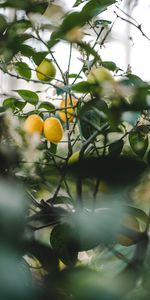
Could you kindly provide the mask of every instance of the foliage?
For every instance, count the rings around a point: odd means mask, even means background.
[[[52,24],[50,19],[44,18],[44,14],[47,9],[64,11],[60,4],[55,6],[55,1],[21,0],[2,0],[0,4],[1,11],[0,18],[0,68],[3,74],[15,78],[17,83],[21,79],[28,83],[27,87],[13,89],[10,95],[3,94],[0,110],[0,172],[1,176],[0,189],[0,266],[0,299],[12,300],[69,299],[85,300],[108,299],[149,299],[150,293],[148,282],[150,277],[148,268],[150,260],[148,251],[149,243],[148,233],[150,220],[149,211],[149,167],[150,155],[149,134],[150,130],[149,105],[150,85],[128,69],[124,71],[113,61],[104,61],[100,55],[100,49],[111,32],[111,21],[102,19],[102,13],[119,1],[109,0],[77,0],[74,4],[74,10],[64,15],[60,25]],[[56,139],[58,133],[55,127],[52,132],[54,144],[47,140],[49,134],[28,134],[24,129],[24,122],[28,116],[37,114],[45,121],[54,119],[61,129],[61,137]],[[47,58],[52,60],[57,71],[56,75],[41,81],[36,76],[37,67]],[[67,43],[70,52],[68,59],[67,70],[63,70],[56,59],[55,48],[56,43],[61,47],[61,43]],[[74,48],[78,51],[83,66],[78,73],[72,73],[70,69]],[[139,222],[140,232],[121,222],[126,213]],[[120,234],[133,240],[133,245],[128,247],[119,245],[118,238]],[[101,78],[94,76],[91,83],[87,75],[92,70],[99,69],[107,71]],[[14,13],[14,20],[8,18],[6,8]],[[69,163],[70,157],[74,157],[74,163]],[[60,117],[62,112],[65,116],[64,121]],[[47,73],[43,68],[41,75]],[[38,24],[33,19],[40,20]],[[52,93],[46,98],[46,93]],[[63,99],[63,106],[59,105]],[[79,155],[72,156],[75,152]]]

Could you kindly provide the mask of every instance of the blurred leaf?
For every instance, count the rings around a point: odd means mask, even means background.
[[[24,10],[28,13],[31,12],[39,13],[43,14],[46,9],[48,5],[47,1],[39,1],[25,0],[27,1],[21,0],[4,0],[1,4],[0,2],[0,7],[4,7],[3,8],[7,7],[19,9]]]
[[[77,251],[76,247],[77,247],[73,230],[69,225],[70,224],[63,224],[55,226],[51,233],[50,240],[52,247],[56,253],[59,259],[61,259],[64,264],[71,266],[75,264],[77,260]]]
[[[51,111],[52,109],[52,112],[55,108],[55,106],[51,103],[47,101],[44,101],[40,103],[38,107],[38,109],[43,108],[49,111]]]
[[[116,141],[109,146],[108,150],[110,155],[113,156],[120,155],[120,154],[122,151],[124,145],[124,141],[123,140],[120,140]]]
[[[73,73],[71,74],[69,74],[68,77],[70,78],[74,78],[78,77],[79,78],[83,78],[80,76],[77,75],[79,74]]]
[[[95,113],[95,111],[91,110],[92,111],[87,111],[80,119],[80,121],[81,131],[84,138],[87,139],[96,131],[96,129],[94,125],[98,126],[99,128],[101,124],[101,120],[100,116]]]
[[[7,26],[7,22],[4,15],[0,14],[0,35],[6,30]]]
[[[134,84],[134,86],[138,87],[142,87],[146,85],[146,84],[141,78],[136,75],[132,74],[128,74],[127,76],[132,84]]]
[[[98,158],[86,158],[79,161],[73,164],[74,165],[67,166],[69,172],[70,171],[76,177],[78,178],[79,174],[84,178],[91,178],[95,177],[110,183],[117,186],[122,184],[125,185],[131,184],[135,182],[142,173],[146,170],[147,166],[143,161],[140,161],[134,157],[127,157],[122,155],[122,156],[112,158],[111,156],[102,156]]]
[[[23,34],[27,29],[31,27],[31,22],[28,20],[18,20],[20,21],[13,22],[10,24],[8,28],[6,33],[9,38],[12,39],[14,38],[12,37],[16,37],[15,36]]]
[[[72,90],[79,93],[88,93],[92,91],[92,86],[89,82],[85,81],[81,81],[83,82],[80,82],[72,86]]]
[[[29,90],[25,90],[21,89],[22,90],[15,90],[20,96],[22,98],[28,103],[35,105],[37,105],[39,100],[39,99],[38,95],[34,92]]]
[[[45,245],[38,241],[33,240],[33,241],[28,242],[24,245],[25,247],[26,254],[29,254],[34,256],[39,260],[42,265],[44,269],[51,273],[52,272],[56,272],[57,269],[58,271],[58,258],[57,258],[55,253],[52,248],[46,245]]]
[[[26,63],[22,62],[19,62],[15,63],[15,69],[18,74],[23,77],[27,79],[30,79],[31,77],[31,71],[29,67]]]
[[[87,54],[92,55],[95,59],[95,61],[101,61],[101,59],[99,55],[90,45],[90,44],[83,42],[77,42],[78,46],[80,46],[82,50],[84,50]]]
[[[117,66],[114,62],[110,61],[102,61],[101,64],[102,66],[112,71],[115,71],[117,68]]]
[[[144,134],[143,135],[140,131],[136,130],[134,131],[132,131],[129,135],[129,142],[132,149],[138,156],[142,158],[144,155],[148,147],[148,136]]]
[[[107,9],[107,7],[115,3],[117,1],[113,0],[97,0],[95,3],[95,0],[92,0],[88,2],[83,8],[81,12],[82,17],[83,16],[85,16],[86,19],[89,20],[94,17],[98,15]]]

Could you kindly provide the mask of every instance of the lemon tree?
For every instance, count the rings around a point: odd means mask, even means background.
[[[150,298],[149,281],[150,275],[148,267],[150,260],[148,251],[149,243],[149,225],[150,221],[149,210],[150,199],[149,178],[150,150],[149,139],[150,127],[149,108],[150,84],[132,72],[132,66],[123,70],[118,63],[104,58],[101,49],[106,44],[112,52],[109,40],[116,20],[120,18],[137,28],[144,38],[148,38],[139,24],[122,9],[122,1],[108,0],[76,0],[70,12],[61,2],[54,1],[22,0],[2,0],[0,4],[0,68],[4,80],[14,80],[8,92],[4,88],[1,92],[0,121],[0,173],[1,177],[0,188],[0,226],[1,230],[0,261],[1,265],[0,276],[0,299],[17,300],[62,299],[93,300],[97,299],[124,300]],[[111,9],[114,20],[108,14]]]

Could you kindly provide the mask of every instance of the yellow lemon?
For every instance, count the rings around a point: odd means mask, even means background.
[[[138,232],[140,231],[139,223],[135,217],[128,214],[125,214],[123,218],[122,225],[130,229],[132,229]],[[124,246],[130,246],[136,244],[136,242],[124,234],[119,234],[117,238],[118,243]]]
[[[109,70],[103,67],[98,67],[100,68],[92,68],[90,72],[89,73],[87,78],[89,83],[93,84],[97,83],[101,84],[103,82],[108,81],[112,81],[110,82],[114,81],[114,79]]]
[[[73,97],[69,98],[68,96],[67,101],[64,99],[63,98],[60,104],[60,108],[64,109],[59,112],[59,115],[62,121],[65,122],[67,121],[67,118],[69,122],[73,122],[74,117],[75,107],[77,104],[78,100]],[[65,108],[66,106],[66,110]]]
[[[28,116],[24,123],[24,128],[25,132],[29,133],[30,134],[37,133],[41,134],[43,130],[43,121],[41,117],[35,114]]]
[[[56,69],[55,66],[52,61],[46,58],[40,63],[41,64],[37,67],[36,72],[36,74],[37,78],[41,81],[50,81],[55,78],[56,73]]]
[[[63,137],[64,131],[62,126],[60,122],[57,118],[51,117],[49,118],[47,118],[44,123],[44,134],[46,139],[51,142],[55,144],[59,143]]]

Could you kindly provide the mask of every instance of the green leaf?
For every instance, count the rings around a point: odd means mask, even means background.
[[[18,74],[23,77],[27,79],[30,79],[31,77],[31,71],[29,67],[26,63],[22,62],[19,62],[15,63],[15,69]]]
[[[25,44],[21,44],[20,47],[20,51],[22,55],[28,57],[32,57],[34,55],[35,51],[31,46]]]
[[[6,30],[7,26],[7,22],[5,18],[1,13],[0,15],[0,34],[1,34]]]
[[[115,71],[117,68],[116,64],[114,62],[110,61],[104,61],[100,63],[102,64],[102,66],[112,71]]]
[[[133,131],[129,134],[129,142],[132,149],[141,159],[143,157],[148,147],[148,136],[145,134],[144,134],[137,130]]]
[[[3,105],[6,109],[9,108],[15,109],[16,105],[16,103],[17,99],[15,98],[8,98],[3,101]]]
[[[62,224],[55,226],[54,229],[53,228],[50,238],[50,242],[52,247],[59,259],[61,259],[64,264],[71,266],[75,264],[77,260],[77,256],[78,252],[77,252],[74,234],[73,229],[68,225],[70,224]]]
[[[48,54],[48,52],[46,51],[39,51],[41,52],[37,52],[33,54],[32,58],[35,64],[38,66]]]
[[[92,86],[89,82],[85,81],[81,81],[83,82],[80,82],[72,86],[72,90],[79,93],[90,93],[92,91],[93,85]]]
[[[18,100],[19,99],[13,98],[8,98],[4,100],[3,103],[3,107],[7,108],[5,109],[12,108],[14,111],[17,107],[20,111],[21,110],[25,107],[26,103]]]
[[[133,83],[136,87],[140,87],[145,86],[146,83],[139,77],[136,75],[132,74],[128,74],[127,76],[129,79],[131,83]]]
[[[26,90],[23,89],[19,90],[15,90],[20,96],[22,98],[28,103],[32,104],[33,105],[37,105],[39,101],[39,98],[37,94],[36,93],[29,90]]]
[[[83,8],[81,12],[81,14],[83,17],[84,15],[86,19],[89,20],[94,17],[95,17],[107,9],[107,7],[115,3],[117,1],[113,0],[100,0],[94,1],[96,0],[92,0],[88,2]]]
[[[53,111],[55,108],[55,106],[51,103],[47,101],[44,101],[40,103],[38,107],[38,109],[43,108],[49,111]]]
[[[21,0],[6,0],[1,3],[0,2],[0,7],[4,7],[3,8],[7,7],[14,8],[22,10],[24,10],[28,13],[31,12],[43,14],[46,9],[48,5],[48,2],[46,1],[37,1],[25,0],[27,1]]]
[[[68,77],[70,78],[74,78],[78,77],[79,78],[83,78],[80,76],[77,75],[79,74],[73,73],[71,74],[69,74]]]
[[[124,143],[123,140],[119,140],[117,141],[116,141],[110,145],[108,151],[109,149],[109,153],[111,156],[115,156],[120,155],[120,154],[122,151]]]
[[[21,20],[14,22],[10,23],[8,30],[7,29],[7,34],[11,40],[14,36],[15,36],[23,34],[27,29],[31,27],[31,22],[28,20]]]
[[[76,0],[73,6],[73,7],[77,7],[78,6],[83,2],[85,1],[83,0]]]

